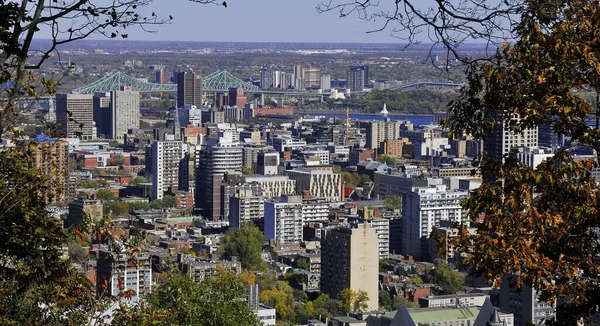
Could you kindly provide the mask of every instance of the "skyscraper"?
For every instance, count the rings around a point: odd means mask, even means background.
[[[69,194],[69,181],[70,177],[68,169],[68,164],[69,152],[68,148],[69,143],[66,141],[47,138],[43,136],[38,136],[37,141],[32,149],[32,160],[29,165],[37,169],[48,178],[49,189],[41,194],[47,203],[66,202]],[[18,142],[18,147],[25,148],[30,145],[31,140]]]
[[[327,74],[323,74],[320,78],[320,89],[323,91],[327,91],[331,89],[331,75]]]
[[[56,94],[56,107],[57,121],[60,125],[60,131],[65,137],[72,138],[79,138],[83,140],[92,140],[96,139],[96,129],[93,114],[93,94]]]
[[[196,191],[196,207],[202,210],[202,214],[206,219],[213,220],[225,220],[229,217],[222,212],[222,200],[229,200],[229,198],[222,198],[221,191],[225,173],[241,172],[243,151],[239,142],[234,140],[230,131],[225,132],[221,132],[218,139],[213,138],[205,139],[205,143],[201,146],[197,146],[195,169]]]
[[[504,156],[510,152],[512,148],[523,147],[533,147],[538,145],[538,127],[524,129],[521,133],[508,130],[505,126],[507,123],[502,121],[502,112],[493,111],[492,115],[497,122],[497,128],[492,132],[487,135],[484,141],[483,147],[489,158],[497,160],[503,160]],[[513,119],[518,119],[518,117],[513,117]]]
[[[378,296],[379,254],[379,244],[378,235],[375,229],[371,227],[369,223],[362,223],[355,228],[345,227],[339,227],[325,231],[321,243],[321,278],[320,282],[321,292],[327,294],[333,298],[338,298],[343,290],[348,288],[356,292],[361,290],[366,291],[368,298],[368,310],[373,311],[378,309]]]
[[[302,70],[303,79],[306,87],[320,87],[321,83],[321,72],[319,68],[311,67],[303,67]]]
[[[401,125],[404,123],[401,121],[391,121],[388,119],[385,121],[375,121],[367,123],[366,128],[366,147],[374,149],[379,148],[381,142],[388,140],[395,140],[401,138],[400,131]]]
[[[347,75],[347,88],[353,91],[362,91],[366,82],[367,78],[368,71],[365,66],[353,66],[348,70]]]
[[[194,105],[198,107],[198,108],[202,108],[202,77],[200,73],[191,72],[179,72],[177,75],[177,107],[181,108],[188,105]]]
[[[358,70],[362,70],[364,73],[364,85],[370,84],[369,83],[369,66],[364,66],[351,66],[350,69],[355,71]]]
[[[129,129],[139,129],[139,92],[132,91],[131,87],[122,87],[120,91],[113,91],[105,93],[95,93],[93,100],[94,120],[96,124],[98,136],[108,139],[115,139],[122,140]]]
[[[402,207],[402,254],[414,256],[418,261],[432,258],[427,256],[429,253],[423,250],[424,244],[426,240],[430,235],[434,227],[440,227],[440,221],[446,221],[460,223],[468,223],[464,208],[460,205],[460,201],[468,196],[468,191],[460,190],[448,191],[445,185],[437,185],[430,187],[418,187],[403,196]]]
[[[152,199],[162,199],[165,191],[169,191],[169,188],[175,187],[179,188],[180,179],[180,167],[186,156],[183,151],[183,146],[181,141],[164,140],[166,141],[154,141],[151,146],[152,156]]]

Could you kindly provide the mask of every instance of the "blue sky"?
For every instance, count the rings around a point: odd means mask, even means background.
[[[400,41],[390,36],[390,31],[367,34],[366,32],[380,27],[379,22],[365,22],[354,16],[339,18],[338,12],[318,13],[315,7],[322,1],[316,0],[227,0],[228,7],[193,3],[186,0],[155,0],[151,6],[152,10],[164,17],[172,15],[174,19],[171,24],[156,27],[157,34],[149,34],[137,29],[128,29],[129,38],[136,40],[219,41],[278,42],[344,42],[367,43],[399,43]]]

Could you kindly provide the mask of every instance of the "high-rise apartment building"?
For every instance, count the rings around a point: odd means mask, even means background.
[[[351,90],[352,91],[363,91],[364,88],[365,72],[363,69],[350,69],[347,73],[347,88]]]
[[[502,113],[494,111],[493,114],[494,119],[499,122],[497,128],[486,136],[483,146],[484,151],[490,159],[503,160],[504,156],[508,154],[513,148],[522,147],[533,147],[538,146],[538,127],[524,129],[521,133],[508,130],[506,127],[506,122],[502,123]],[[518,117],[514,117],[514,119],[518,119]]]
[[[239,194],[229,198],[229,227],[240,227],[244,222],[253,221],[258,221],[265,216],[265,201],[264,197],[254,195],[250,189],[240,190]]]
[[[445,185],[436,185],[429,187],[417,187],[403,195],[402,208],[402,254],[410,255],[414,257],[418,260],[426,260],[432,257],[427,257],[429,253],[426,249],[428,239],[434,227],[440,227],[440,221],[447,221],[468,224],[468,220],[465,215],[466,211],[460,204],[461,200],[468,196],[468,192],[464,190],[448,190]]]
[[[223,183],[224,175],[228,173],[241,172],[243,151],[239,141],[233,141],[233,137],[231,132],[221,132],[220,138],[208,138],[203,145],[197,147],[195,169],[196,191],[196,207],[202,210],[202,214],[206,219],[213,220],[225,220],[229,217],[222,212],[222,201],[229,198],[222,198],[221,187]]]
[[[327,74],[323,74],[320,78],[320,89],[323,91],[329,91],[331,88],[331,75]]]
[[[373,229],[376,231],[378,239],[379,258],[382,259],[389,258],[390,244],[390,220],[386,218],[376,218],[368,221]]]
[[[97,278],[96,282],[97,288],[97,293],[103,293],[109,296],[116,296],[128,290],[134,290],[135,297],[139,297],[151,291],[152,283],[152,261],[151,256],[147,253],[139,253],[131,257],[125,254],[116,255],[106,250],[100,250],[99,257],[97,261]]]
[[[264,232],[267,240],[274,240],[279,244],[284,244],[300,243],[303,239],[303,227],[302,204],[302,200],[301,196],[291,196],[287,198],[287,202],[279,202],[275,201],[265,202],[265,211]]]
[[[321,73],[320,68],[310,67],[303,67],[302,70],[303,79],[305,84],[305,87],[320,87],[321,83]]]
[[[94,111],[93,115],[97,130],[97,135],[107,139],[113,139],[122,140],[129,129],[139,129],[139,122],[140,118],[139,107],[139,92],[131,90],[131,87],[122,87],[121,91],[113,91],[105,93],[95,93],[93,100]]]
[[[50,187],[41,194],[48,204],[60,202],[67,202],[69,197],[70,175],[68,169],[69,149],[68,151],[69,143],[65,141],[47,138],[43,136],[39,136],[32,150],[32,160],[29,165],[35,168],[48,178],[47,183]],[[19,141],[18,147],[25,148],[31,144],[31,141]]]
[[[358,224],[356,228],[344,227],[333,228],[325,231],[321,241],[321,275],[320,284],[321,292],[327,294],[333,298],[338,298],[343,290],[348,288],[354,291],[366,291],[369,299],[367,302],[368,310],[373,311],[378,309],[378,289],[379,261],[378,236],[376,230],[367,223]]]
[[[67,138],[78,138],[84,140],[92,140],[96,139],[96,128],[93,113],[93,94],[56,94],[56,107],[57,121],[60,125],[59,131]]]
[[[360,70],[364,72],[364,85],[370,84],[369,83],[369,66],[351,66],[349,70],[352,71],[356,71]]]
[[[151,146],[152,156],[152,182],[153,186],[152,191],[152,199],[162,199],[165,191],[172,189],[176,192],[180,185],[180,181],[185,189],[185,180],[180,180],[180,169],[183,160],[187,157],[183,150],[183,145],[181,141],[166,140],[164,141],[154,141]]]
[[[187,71],[189,72],[179,72],[177,75],[177,107],[181,108],[188,105],[194,105],[199,108],[203,108],[202,97],[202,77],[200,73]]]
[[[381,142],[388,140],[394,140],[402,138],[400,134],[400,130],[403,123],[402,121],[392,121],[388,119],[384,121],[376,121],[370,122],[366,124],[366,147],[373,149],[379,148]]]

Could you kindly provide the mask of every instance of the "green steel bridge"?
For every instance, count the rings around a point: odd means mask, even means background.
[[[86,94],[90,94],[96,92],[108,92],[114,90],[119,90],[121,86],[131,86],[132,90],[146,93],[173,92],[177,92],[177,84],[162,84],[150,83],[130,76],[120,71],[113,71],[113,72],[87,85],[73,89],[73,93]],[[260,88],[250,83],[241,80],[225,70],[219,70],[202,78],[202,86],[204,91],[209,92],[226,92],[231,88],[243,88],[246,93],[261,93]]]

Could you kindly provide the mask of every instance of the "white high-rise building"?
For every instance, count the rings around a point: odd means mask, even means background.
[[[320,78],[320,88],[323,92],[328,91],[331,89],[331,75],[327,74],[323,74]]]
[[[389,258],[389,239],[390,235],[389,228],[389,219],[383,218],[376,218],[369,221],[371,226],[376,232],[378,237],[379,243],[379,259]]]
[[[288,196],[288,202],[265,202],[265,209],[264,232],[267,240],[275,240],[280,244],[300,243],[303,239],[302,200],[300,196]]]
[[[468,220],[465,215],[465,209],[460,205],[460,201],[468,196],[468,192],[464,190],[448,190],[445,185],[437,185],[429,187],[416,187],[410,192],[403,195],[403,200],[402,223],[403,228],[402,241],[402,254],[411,255],[418,260],[426,259],[429,252],[423,251],[423,242],[427,240],[431,233],[434,227],[440,227],[440,221],[447,221],[468,224]]]
[[[502,113],[494,111],[492,115],[498,122],[499,120],[498,127],[492,132],[487,135],[484,141],[484,151],[488,154],[489,158],[497,160],[503,160],[504,156],[508,154],[513,148],[524,147],[534,147],[538,146],[538,127],[524,129],[521,133],[507,130],[505,126],[507,122],[501,123]],[[514,117],[511,119],[518,119],[518,117]]]
[[[188,163],[185,160],[186,156],[183,149],[183,145],[181,141],[154,141],[151,146],[153,163],[152,164],[152,181],[153,185],[152,190],[152,199],[162,199],[165,191],[169,190],[170,187],[179,187],[180,179],[180,165]]]

